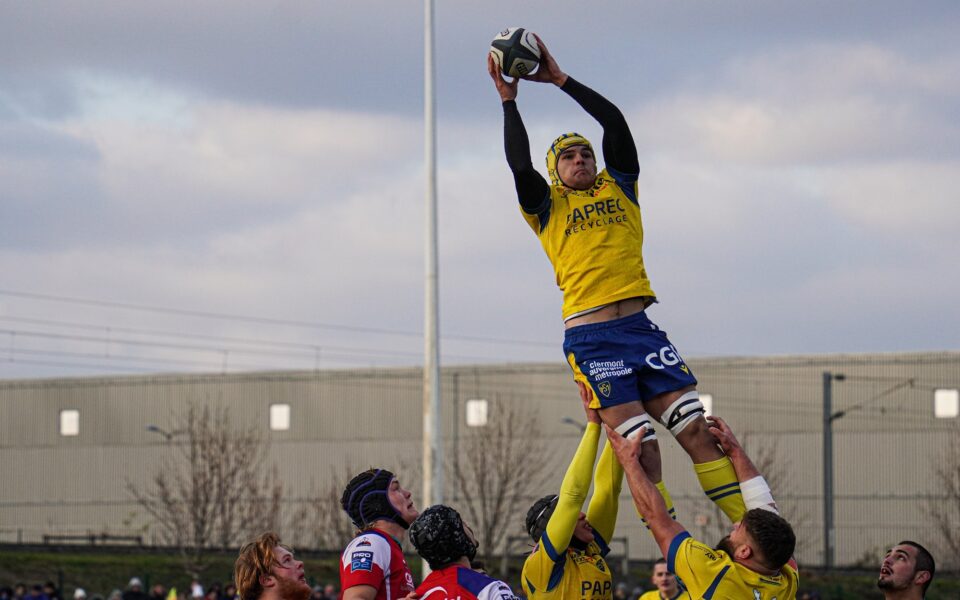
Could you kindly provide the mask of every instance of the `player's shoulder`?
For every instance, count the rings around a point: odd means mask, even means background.
[[[502,581],[485,574],[465,568],[460,568],[457,573],[457,582],[459,586],[465,589],[480,600],[514,600],[515,596],[509,585]]]
[[[389,541],[384,535],[371,531],[365,531],[356,536],[345,548],[344,555],[350,552],[357,551],[367,551],[379,554],[382,553],[390,553],[392,550],[392,546]]]

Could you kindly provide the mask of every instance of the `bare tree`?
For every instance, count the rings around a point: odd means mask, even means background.
[[[153,519],[163,542],[176,547],[180,551],[185,571],[192,576],[198,576],[206,568],[208,551],[236,546],[243,539],[277,526],[283,489],[275,467],[265,467],[268,443],[256,427],[233,428],[227,409],[190,406],[177,430],[183,437],[183,442],[172,440],[169,455],[144,486],[127,481],[127,490]]]
[[[339,471],[331,467],[329,479],[311,492],[301,506],[293,513],[292,520],[298,526],[290,528],[295,532],[297,543],[307,547],[330,550],[342,550],[356,534],[356,529],[342,508],[340,502],[343,491],[349,480],[363,469],[344,466]]]
[[[458,451],[447,460],[448,468],[452,475],[452,483],[462,500],[456,507],[474,529],[481,543],[480,556],[486,561],[501,544],[510,525],[520,513],[525,511],[533,495],[539,493],[550,479],[551,454],[540,436],[538,420],[531,410],[518,403],[496,400],[491,403],[490,413],[492,417],[485,426],[472,428],[468,435],[462,436]]]
[[[935,531],[942,535],[939,540],[941,548],[940,556],[946,557],[944,567],[951,568],[960,568],[960,515],[960,430],[951,436],[950,441],[932,470],[937,493],[927,501],[925,511],[930,518]]]

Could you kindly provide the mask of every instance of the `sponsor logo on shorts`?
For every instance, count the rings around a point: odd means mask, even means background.
[[[372,571],[373,561],[373,553],[369,551],[354,551],[351,556],[351,571]]]
[[[645,361],[648,366],[657,370],[662,370],[670,366],[674,366],[683,362],[673,345],[662,346],[658,352],[651,352],[645,357]],[[690,373],[685,364],[680,367],[685,372]]]
[[[599,361],[591,361],[586,364],[588,371],[589,377],[598,382],[609,378],[633,374],[633,368],[625,366],[623,358],[619,360]]]
[[[603,382],[598,385],[598,389],[601,394],[605,397],[609,398],[612,388],[611,384],[608,382]]]

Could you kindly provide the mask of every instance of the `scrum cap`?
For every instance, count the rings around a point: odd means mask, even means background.
[[[559,499],[559,495],[554,494],[545,496],[534,503],[528,511],[526,517],[525,522],[526,530],[535,543],[539,543],[541,537],[545,531],[547,524],[555,509]]]
[[[478,545],[466,535],[461,515],[453,508],[443,505],[436,505],[428,508],[414,521],[410,528],[410,539],[420,556],[427,561],[431,569],[438,569],[455,562],[465,555],[470,561],[475,557]]]
[[[560,154],[565,150],[573,146],[585,146],[593,152],[592,144],[585,138],[579,134],[574,132],[570,132],[561,135],[552,143],[546,154],[546,166],[551,179],[552,185],[558,186],[565,185],[560,178],[557,165]]]
[[[348,483],[341,497],[341,505],[356,527],[362,529],[379,519],[391,520],[406,529],[409,525],[389,500],[388,493],[390,485],[395,478],[393,473],[384,469],[371,469],[356,476]]]

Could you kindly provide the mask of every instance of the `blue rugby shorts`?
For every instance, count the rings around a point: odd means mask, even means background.
[[[697,384],[697,380],[662,330],[649,320],[644,311],[626,317],[610,321],[580,325],[566,330],[563,350],[576,380],[588,383],[594,391],[593,408],[604,408],[638,400],[645,402],[661,394]]]

